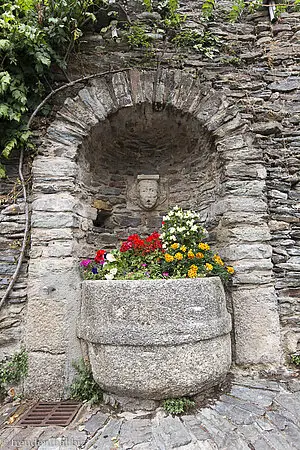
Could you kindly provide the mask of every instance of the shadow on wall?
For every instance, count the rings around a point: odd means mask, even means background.
[[[84,239],[91,248],[84,247],[88,254],[93,254],[94,250],[101,247],[112,248],[133,233],[147,234],[160,228],[162,215],[172,206],[177,204],[184,208],[200,211],[204,224],[211,230],[216,224],[216,218],[211,215],[210,207],[218,195],[221,176],[221,168],[218,164],[213,139],[210,134],[201,127],[198,122],[189,115],[180,113],[174,109],[167,108],[162,111],[156,110],[148,103],[120,110],[95,126],[85,140],[79,153],[79,180],[81,200],[97,208],[97,216],[90,226]],[[157,183],[157,198],[153,207],[149,208],[141,202],[141,187],[143,182],[141,178],[147,179],[149,184]]]

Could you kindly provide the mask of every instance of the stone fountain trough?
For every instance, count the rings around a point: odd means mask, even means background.
[[[113,280],[83,281],[82,288],[81,310],[77,335],[87,343],[90,361],[94,377],[104,391],[124,396],[151,399],[161,399],[195,394],[222,381],[225,377],[231,365],[231,317],[226,308],[225,293],[219,277],[210,278],[159,280]]]

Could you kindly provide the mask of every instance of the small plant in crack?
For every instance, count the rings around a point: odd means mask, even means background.
[[[300,368],[300,353],[295,353],[290,356],[290,358],[291,362],[295,365]]]
[[[180,398],[173,398],[164,400],[163,405],[164,410],[169,413],[175,415],[181,414],[186,412],[195,406],[195,402],[192,400],[188,398],[184,397]]]
[[[94,379],[91,368],[88,362],[87,362],[82,359],[78,362],[73,362],[73,366],[77,373],[70,388],[70,398],[81,401],[88,401],[92,404],[100,403],[103,397],[103,393],[101,389]]]
[[[28,353],[23,349],[9,357],[7,357],[0,361],[0,401],[4,398],[8,389],[21,381],[27,376],[28,368]]]

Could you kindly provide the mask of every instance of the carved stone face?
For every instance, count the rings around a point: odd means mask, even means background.
[[[148,178],[140,176],[138,178],[138,192],[141,205],[146,209],[150,210],[155,206],[158,199],[158,182],[159,176],[153,175],[148,177]]]

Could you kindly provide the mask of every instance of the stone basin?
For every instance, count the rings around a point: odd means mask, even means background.
[[[90,361],[94,377],[104,391],[124,396],[154,399],[160,399],[195,394],[222,381],[225,377],[231,365],[231,315],[227,312],[225,295],[221,280],[217,277],[210,278],[159,280],[87,280],[82,283],[82,300],[78,331],[78,336],[87,343]]]

